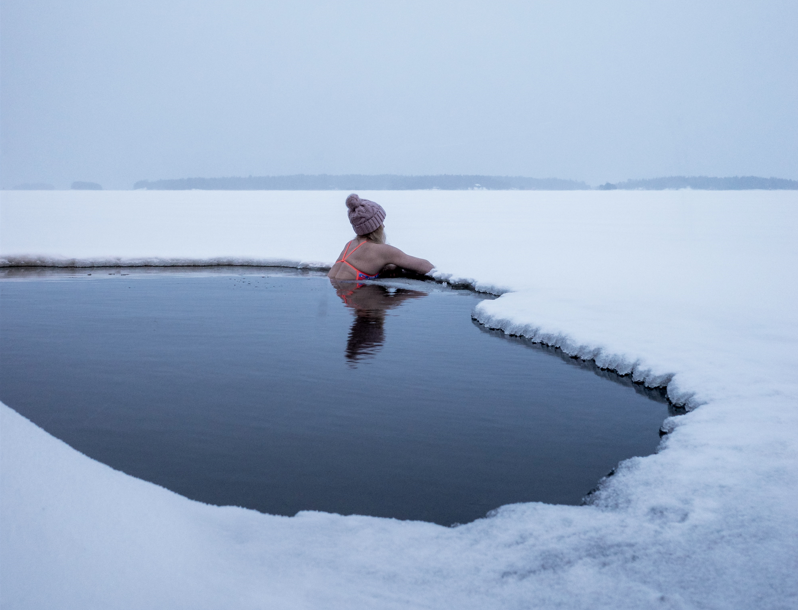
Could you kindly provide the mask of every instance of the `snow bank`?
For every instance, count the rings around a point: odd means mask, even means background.
[[[798,283],[798,194],[790,192],[418,192],[361,193],[387,208],[386,229],[392,242],[437,264],[436,277],[506,294],[478,306],[474,317],[489,326],[543,341],[654,386],[665,384],[672,399],[694,410],[673,421],[657,455],[625,461],[603,485],[593,506],[573,507],[527,504],[504,507],[493,517],[451,529],[423,523],[311,513],[285,518],[199,504],[112,470],[79,454],[4,406],[0,407],[0,570],[3,608],[77,607],[410,608],[562,607],[575,608],[792,608],[798,606],[798,435]],[[135,192],[3,192],[0,207],[0,259],[7,265],[40,260],[49,264],[210,262],[329,265],[349,235],[341,192]]]

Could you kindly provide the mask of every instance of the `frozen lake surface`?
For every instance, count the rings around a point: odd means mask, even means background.
[[[487,330],[471,320],[471,310],[487,296],[413,280],[385,280],[356,288],[352,282],[335,286],[321,273],[223,267],[215,270],[149,272],[132,269],[91,269],[83,271],[9,271],[0,285],[0,398],[46,430],[87,455],[124,472],[209,504],[240,506],[286,516],[308,510],[432,521],[444,525],[473,521],[504,504],[533,501],[576,505],[621,460],[653,453],[659,442],[658,428],[669,413],[663,394],[530,342]]]
[[[624,460],[586,506],[522,502],[453,529],[429,523],[304,511],[291,518],[197,502],[89,459],[18,414],[19,405],[5,398],[0,406],[0,607],[139,608],[143,607],[384,609],[433,608],[569,608],[658,609],[795,608],[798,597],[798,520],[794,517],[798,495],[798,281],[798,191],[681,191],[472,191],[360,192],[385,207],[390,242],[436,264],[435,277],[501,295],[478,303],[473,313],[486,326],[530,338],[654,387],[666,384],[668,397],[690,412],[664,421],[669,431],[654,454]],[[97,266],[247,264],[321,268],[330,265],[350,234],[342,192],[82,191],[5,191],[0,194],[0,265]],[[395,319],[388,318],[376,360],[357,362],[366,371],[391,354]],[[433,296],[408,301],[398,311],[415,315]],[[345,357],[349,330],[340,335],[336,355]]]

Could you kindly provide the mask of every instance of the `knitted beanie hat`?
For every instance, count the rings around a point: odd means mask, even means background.
[[[386,215],[385,210],[378,204],[369,200],[362,199],[356,194],[352,194],[347,197],[346,202],[348,209],[348,216],[354,230],[357,235],[365,235],[374,231],[382,225]]]

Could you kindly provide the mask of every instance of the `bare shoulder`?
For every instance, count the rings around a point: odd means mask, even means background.
[[[409,255],[398,248],[385,244],[375,244],[375,251],[377,251],[383,265],[390,264],[424,274],[428,273],[434,266],[427,260]]]
[[[385,264],[398,264],[397,260],[407,255],[400,248],[386,244],[380,244],[372,243],[370,246],[370,251],[372,255],[378,257]]]
[[[371,244],[375,251],[379,252],[381,256],[392,257],[404,255],[404,252],[398,248],[394,246],[386,244]]]

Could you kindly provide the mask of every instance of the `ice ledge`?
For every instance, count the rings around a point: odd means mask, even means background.
[[[666,388],[668,398],[675,406],[682,407],[689,411],[704,403],[696,397],[696,392],[684,390],[675,382],[676,374],[672,372],[662,371],[640,359],[632,359],[625,355],[611,352],[602,347],[576,342],[567,333],[547,331],[538,325],[520,322],[512,317],[489,311],[490,303],[483,302],[477,305],[472,314],[473,319],[490,329],[502,331],[511,336],[522,336],[534,342],[560,349],[569,356],[587,361],[594,361],[599,368],[612,371],[624,376],[630,376],[634,382],[641,383],[650,388]]]
[[[175,257],[100,257],[76,258],[41,255],[9,255],[0,257],[0,267],[47,267],[70,268],[109,267],[200,267],[223,266],[283,267],[290,268],[327,270],[331,267],[330,263],[315,261],[300,261],[284,258],[259,258],[228,256],[224,257],[197,258]]]

